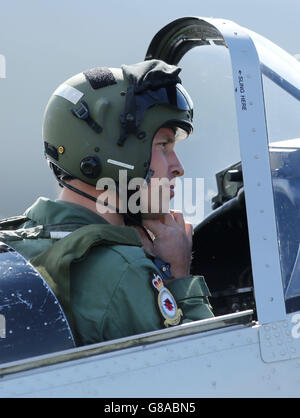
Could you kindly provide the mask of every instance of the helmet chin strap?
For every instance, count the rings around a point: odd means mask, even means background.
[[[59,184],[63,187],[65,187],[74,192],[94,202],[99,204],[99,203],[108,208],[111,209],[117,213],[120,214],[119,209],[113,206],[106,202],[102,202],[102,201],[87,193],[86,193],[79,189],[67,183],[60,178],[54,166],[53,169],[54,174]],[[139,213],[135,215],[130,215],[127,213],[122,213],[126,225],[131,226],[137,226],[142,228],[145,233],[147,237],[151,242],[152,243],[153,241],[149,234],[147,230],[142,224],[142,220],[141,213]],[[118,186],[117,189],[118,191]]]

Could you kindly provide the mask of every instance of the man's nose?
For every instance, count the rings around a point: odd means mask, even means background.
[[[179,177],[184,175],[184,169],[179,159],[174,151],[173,150],[171,157],[170,155],[170,159],[169,168],[173,176]]]

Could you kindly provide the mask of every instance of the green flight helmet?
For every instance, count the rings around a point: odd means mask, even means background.
[[[151,158],[152,142],[156,132],[162,127],[170,127],[174,129],[176,141],[185,138],[192,132],[193,105],[178,76],[181,70],[178,66],[169,65],[159,60],[151,60],[128,66],[124,65],[120,68],[97,67],[73,76],[55,90],[49,101],[45,111],[43,127],[43,136],[46,156],[59,181],[67,177],[78,179],[95,187],[99,178],[110,178],[118,182],[120,170],[127,170],[128,181],[132,178],[143,178],[149,181],[152,173],[149,169]]]

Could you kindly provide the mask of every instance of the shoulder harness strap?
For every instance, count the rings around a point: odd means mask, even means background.
[[[71,326],[73,328],[70,300],[70,267],[71,263],[79,261],[85,257],[89,250],[93,247],[103,245],[123,245],[142,246],[141,240],[139,234],[134,228],[126,227],[126,235],[123,230],[118,226],[102,224],[90,224],[80,228],[58,240],[48,249],[30,260],[31,264],[37,269],[46,280],[56,295],[58,297]]]

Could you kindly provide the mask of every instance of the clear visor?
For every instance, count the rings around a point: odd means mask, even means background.
[[[193,125],[185,121],[179,120],[172,120],[167,122],[162,126],[160,128],[166,127],[172,129],[174,133],[175,138],[175,142],[183,141],[184,140],[191,134],[193,130]]]
[[[176,142],[184,140],[188,137],[191,132],[191,130],[189,131],[186,130],[181,128],[182,127],[176,127],[175,130],[175,140]]]

